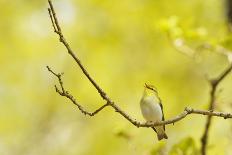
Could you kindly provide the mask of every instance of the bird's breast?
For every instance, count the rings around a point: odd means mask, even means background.
[[[142,99],[140,103],[141,110],[144,117],[147,121],[161,121],[162,119],[162,110],[159,104],[160,103],[155,102],[155,100],[151,97],[146,97]]]

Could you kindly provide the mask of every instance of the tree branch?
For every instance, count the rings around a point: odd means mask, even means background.
[[[196,51],[200,51],[204,49],[210,50],[222,55],[226,57],[229,63],[231,63],[232,61],[232,51],[229,50],[220,45],[212,45],[209,43],[205,43],[201,44],[195,48],[193,48],[187,44],[185,40],[181,38],[177,38],[173,40],[172,39],[170,36],[170,34],[167,34],[168,39],[173,48],[181,53],[182,53],[189,57],[194,59],[196,56]]]
[[[232,114],[229,113],[217,112],[202,110],[198,110],[186,107],[183,112],[171,119],[165,121],[155,122],[145,122],[145,123],[137,121],[131,117],[114,104],[114,106],[108,102],[93,112],[92,113],[85,110],[83,108],[68,91],[65,90],[63,84],[61,77],[64,74],[59,74],[54,72],[48,65],[47,67],[48,71],[58,78],[59,83],[62,90],[59,90],[57,86],[55,84],[55,88],[56,92],[62,96],[64,96],[70,100],[72,101],[72,103],[76,105],[81,112],[86,115],[93,116],[99,112],[107,106],[111,106],[112,107],[119,113],[123,116],[134,125],[137,127],[152,127],[156,126],[172,124],[181,120],[185,118],[187,115],[192,114],[196,114],[212,116],[223,117],[224,119],[231,118],[232,118]]]
[[[220,54],[222,54],[227,57],[229,64],[229,65],[218,77],[214,79],[208,80],[210,84],[211,89],[210,94],[210,98],[208,110],[212,112],[215,108],[216,92],[218,86],[223,79],[231,72],[232,68],[232,56],[231,52],[223,47],[218,45],[217,47],[216,45],[216,52]],[[183,39],[177,39],[173,41],[171,41],[174,48],[178,51],[185,54],[190,57],[193,58],[195,57],[196,51],[196,50],[190,47],[186,44],[185,43]],[[209,130],[211,125],[212,119],[212,115],[208,115],[205,126],[203,134],[201,138],[201,153],[202,155],[206,155],[206,149],[208,141]],[[201,48],[207,49],[214,50],[213,46],[212,46],[209,44],[204,44],[200,46],[196,49],[203,49]],[[169,40],[171,40],[170,35],[168,35]]]
[[[84,74],[97,90],[103,99],[107,101],[108,97],[107,98],[106,94],[97,84],[91,77],[76,55],[74,53],[70,47],[68,43],[64,37],[62,33],[61,27],[59,25],[58,19],[57,19],[55,11],[51,0],[48,0],[48,1],[50,8],[48,8],[48,10],[50,17],[54,30],[54,32],[58,34],[60,41],[66,48],[68,52],[78,65]]]
[[[208,110],[213,111],[215,108],[216,92],[218,86],[223,79],[231,72],[232,68],[232,64],[230,64],[217,78],[210,80],[211,91],[210,94],[210,101],[209,105]],[[205,126],[204,132],[201,138],[201,151],[202,155],[206,155],[206,149],[208,141],[209,130],[211,125],[212,120],[212,116],[210,114],[207,118]]]
[[[52,69],[51,70],[49,66],[47,66],[48,71],[52,73],[52,74],[58,78],[59,84],[61,88],[61,90],[59,90],[59,89],[55,84],[55,88],[56,92],[62,96],[64,96],[72,101],[72,103],[76,105],[81,112],[85,115],[93,116],[95,115],[103,109],[109,105],[108,102],[94,111],[95,112],[89,112],[84,109],[76,100],[69,92],[65,90],[63,84],[61,76],[63,75],[63,73],[59,74],[55,73]]]
[[[98,113],[105,108],[105,107],[110,106],[118,113],[126,119],[135,126],[138,127],[151,127],[172,124],[181,120],[187,116],[187,115],[194,114],[213,116],[222,117],[226,119],[228,118],[232,118],[232,114],[228,113],[210,111],[202,110],[197,110],[190,108],[185,108],[185,109],[182,113],[171,119],[165,121],[155,122],[145,122],[147,123],[140,122],[132,118],[125,112],[112,101],[100,87],[90,75],[82,64],[78,57],[76,56],[65,39],[60,26],[52,3],[51,0],[48,0],[49,6],[48,10],[52,25],[55,33],[58,34],[60,41],[66,48],[68,52],[75,61],[84,74],[95,88],[103,99],[107,102],[102,106],[97,109],[93,112],[89,112],[83,108],[69,92],[65,90],[64,86],[63,85],[62,78],[61,78],[63,74],[58,74],[54,72],[51,68],[47,66],[48,71],[58,78],[59,84],[61,88],[61,91],[55,84],[55,89],[58,94],[67,98],[74,104],[75,104],[82,113],[86,115],[93,116]]]

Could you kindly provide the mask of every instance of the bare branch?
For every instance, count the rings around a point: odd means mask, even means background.
[[[140,127],[150,127],[164,125],[172,124],[177,122],[181,120],[187,116],[188,115],[192,114],[196,114],[212,116],[223,117],[224,119],[231,118],[232,118],[232,114],[228,113],[218,112],[209,111],[205,110],[198,110],[190,108],[186,107],[188,108],[185,108],[183,112],[180,114],[171,119],[164,121],[152,123],[142,123],[141,122]]]
[[[85,68],[82,64],[80,60],[78,58],[74,53],[70,47],[68,43],[64,37],[62,33],[62,31],[59,25],[58,19],[57,19],[55,11],[51,0],[48,0],[50,8],[47,10],[51,10],[49,12],[49,14],[52,22],[53,20],[54,18],[54,22],[55,26],[53,26],[57,28],[57,33],[59,36],[60,40],[66,48],[68,52],[76,62],[82,71],[88,79],[93,85],[97,90],[103,99],[107,101],[108,97],[107,98],[106,94],[97,84],[91,77]]]
[[[118,112],[119,113],[134,125],[137,127],[151,127],[163,125],[172,124],[181,120],[190,114],[196,114],[212,116],[223,117],[224,119],[231,118],[232,118],[232,114],[228,113],[218,112],[209,111],[201,110],[197,110],[190,108],[185,108],[185,110],[180,114],[171,119],[165,121],[155,122],[147,122],[145,123],[137,121],[136,120],[132,118],[118,107],[113,103],[110,103],[108,102],[93,112],[92,113],[85,110],[84,110],[82,106],[76,102],[75,98],[67,91],[64,89],[63,84],[61,77],[62,74],[58,74],[51,70],[50,67],[47,66],[48,71],[50,72],[58,78],[60,86],[61,86],[62,90],[61,92],[55,85],[56,92],[60,94],[62,96],[64,96],[72,101],[72,103],[76,105],[81,112],[86,115],[93,116],[99,112],[107,106],[110,106],[114,108],[116,112]]]
[[[58,33],[58,31],[55,25],[52,13],[50,8],[48,8],[49,15],[52,23],[53,28],[55,33]]]
[[[48,71],[52,73],[52,74],[58,78],[59,83],[62,90],[62,91],[59,90],[55,84],[55,88],[56,92],[62,96],[64,96],[72,101],[72,103],[76,105],[81,112],[86,115],[93,116],[99,112],[107,106],[109,106],[108,102],[94,111],[95,112],[89,112],[84,109],[75,99],[69,92],[64,89],[63,84],[61,77],[64,74],[62,73],[63,74],[58,74],[53,71],[48,65],[47,67]]]
[[[171,46],[172,44],[173,48],[182,53],[188,56],[189,57],[194,58],[196,53],[194,49],[187,45],[183,39],[179,38],[178,38],[173,41],[172,41],[170,36],[168,34],[168,38],[171,42]]]
[[[232,64],[230,64],[217,78],[210,80],[211,91],[210,94],[210,101],[209,105],[208,110],[211,111],[215,109],[216,92],[218,86],[223,79],[231,72],[232,68]],[[211,125],[212,120],[212,116],[210,114],[207,118],[205,126],[204,132],[201,138],[201,151],[202,155],[206,155],[206,149],[208,141],[209,130]]]
[[[172,39],[168,33],[168,39],[170,42],[173,48],[179,52],[184,54],[189,57],[195,59],[198,51],[204,50],[204,49],[213,51],[226,57],[229,63],[232,63],[232,51],[229,50],[220,45],[218,45],[214,46],[209,43],[204,43],[200,45],[195,48],[192,47],[187,44],[185,40],[181,38],[177,38],[173,40]]]
[[[221,74],[220,76],[215,79],[213,79],[212,84],[213,85],[217,85],[215,87],[230,73],[232,69],[232,64],[230,64]]]
[[[232,51],[228,49],[227,49],[224,47],[220,45],[215,45],[217,46],[212,45],[209,43],[205,43],[196,48],[196,50],[200,50],[205,49],[209,50],[214,51],[227,57],[228,62],[231,63],[232,61],[232,53],[231,53]]]
[[[60,35],[61,33],[62,35],[61,29],[58,22],[55,11],[54,12],[54,8],[51,1],[49,0],[48,1],[50,8],[48,8],[49,14],[52,22],[53,28],[54,26],[54,31]]]
[[[179,38],[172,41],[172,39],[169,34],[168,37],[168,38],[171,42],[174,48],[178,51],[182,53],[183,53],[191,58],[195,58],[196,52],[197,50],[206,49],[214,51],[227,57],[229,64],[227,68],[216,78],[212,79],[206,79],[209,81],[211,89],[210,94],[210,100],[208,109],[209,111],[213,111],[215,109],[216,91],[218,86],[223,79],[231,72],[232,68],[232,56],[231,51],[230,51],[219,45],[218,45],[215,47],[207,43],[201,45],[195,49],[187,45],[183,39]],[[211,125],[212,119],[212,115],[208,115],[205,126],[203,136],[202,134],[201,141],[201,151],[202,155],[206,155],[206,147],[208,142],[208,138],[209,130]]]

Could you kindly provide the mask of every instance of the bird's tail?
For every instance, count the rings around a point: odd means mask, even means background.
[[[168,137],[166,133],[164,132],[160,134],[157,134],[158,140],[167,139],[168,139]]]
[[[168,139],[168,137],[164,130],[163,129],[159,130],[161,129],[156,130],[153,126],[152,128],[157,134],[157,136],[158,140],[167,139]]]

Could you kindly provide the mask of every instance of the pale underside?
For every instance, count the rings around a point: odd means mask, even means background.
[[[152,122],[162,121],[162,118],[163,116],[161,107],[159,103],[161,101],[157,100],[154,96],[149,96],[142,98],[142,100],[140,102],[141,111],[143,116],[147,121]],[[154,128],[156,129],[156,130],[158,134],[164,132],[164,130],[163,126],[159,126]]]

